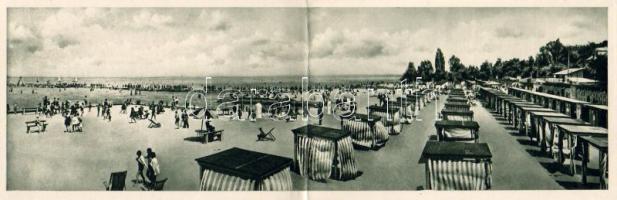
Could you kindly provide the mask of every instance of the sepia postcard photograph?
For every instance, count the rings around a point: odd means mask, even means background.
[[[543,191],[548,192],[575,190],[594,191],[607,197],[609,190],[609,110],[609,63],[614,64],[609,39],[614,32],[614,1],[565,1],[544,1],[538,5],[459,3],[392,5],[368,4],[360,7],[352,3],[334,6],[324,2],[312,4],[310,0],[284,3],[220,4],[129,3],[75,4],[47,2],[10,3],[4,8],[6,68],[2,71],[2,142],[4,191],[18,193],[132,191],[133,195],[148,191],[215,192],[260,191],[251,195],[276,191],[294,194],[288,198],[311,199],[310,192],[374,192],[403,191],[420,194],[430,191],[480,191]],[[590,197],[594,194],[567,193],[569,198]]]

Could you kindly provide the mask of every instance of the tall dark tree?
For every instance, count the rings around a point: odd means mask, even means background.
[[[417,73],[416,67],[415,67],[413,62],[409,62],[408,65],[408,67],[406,71],[402,77],[399,79],[402,80],[407,79],[408,82],[410,82],[414,80],[418,75],[418,71]]]
[[[438,80],[442,80],[445,78],[446,72],[446,62],[443,56],[443,53],[440,48],[437,48],[437,52],[435,54],[435,79]]]
[[[434,59],[435,67],[435,71],[438,72],[444,72],[445,70],[445,60],[442,52],[440,48],[438,48],[436,52],[435,61]]]

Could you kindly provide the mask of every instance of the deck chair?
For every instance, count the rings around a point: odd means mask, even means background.
[[[257,141],[275,141],[276,139],[272,132],[275,128],[270,129],[267,133],[264,133],[263,129],[260,126],[259,130],[260,132],[257,136]]]
[[[109,182],[105,182],[103,183],[105,186],[107,191],[121,191],[125,189],[125,180],[127,175],[127,171],[122,171],[120,172],[115,172],[111,173]]]
[[[169,179],[167,178],[164,179],[159,181],[156,181],[156,182],[151,190],[152,191],[162,191],[166,182]]]
[[[147,119],[150,121],[150,125],[149,123],[148,128],[159,128],[161,127],[161,123],[155,121],[151,119]]]

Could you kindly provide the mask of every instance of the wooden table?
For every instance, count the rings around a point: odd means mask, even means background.
[[[600,185],[602,189],[607,188],[606,183],[603,178],[604,170],[609,170],[604,167],[602,161],[605,154],[608,154],[608,138],[606,137],[582,136],[581,135],[578,139],[581,144],[583,145],[582,149],[583,153],[582,164],[582,170],[581,181],[583,184],[587,184],[587,167],[589,160],[589,146],[593,146],[595,148],[599,150],[598,159],[598,164],[600,172]]]

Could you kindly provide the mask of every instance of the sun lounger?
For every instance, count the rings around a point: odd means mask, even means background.
[[[166,179],[158,180],[157,180],[153,187],[149,190],[154,191],[163,191],[164,187],[165,184],[168,179],[169,178],[164,178]]]
[[[111,191],[121,191],[125,189],[125,180],[127,175],[127,171],[122,171],[120,172],[115,172],[111,173],[110,177],[109,182],[104,182],[104,184],[106,188],[106,190]]]
[[[149,122],[148,128],[159,128],[161,127],[161,123],[159,122],[157,122],[152,119],[148,119],[150,123]]]
[[[275,141],[276,139],[272,132],[275,128],[271,128],[267,133],[264,132],[262,128],[259,128],[260,133],[257,136],[257,141]]]

